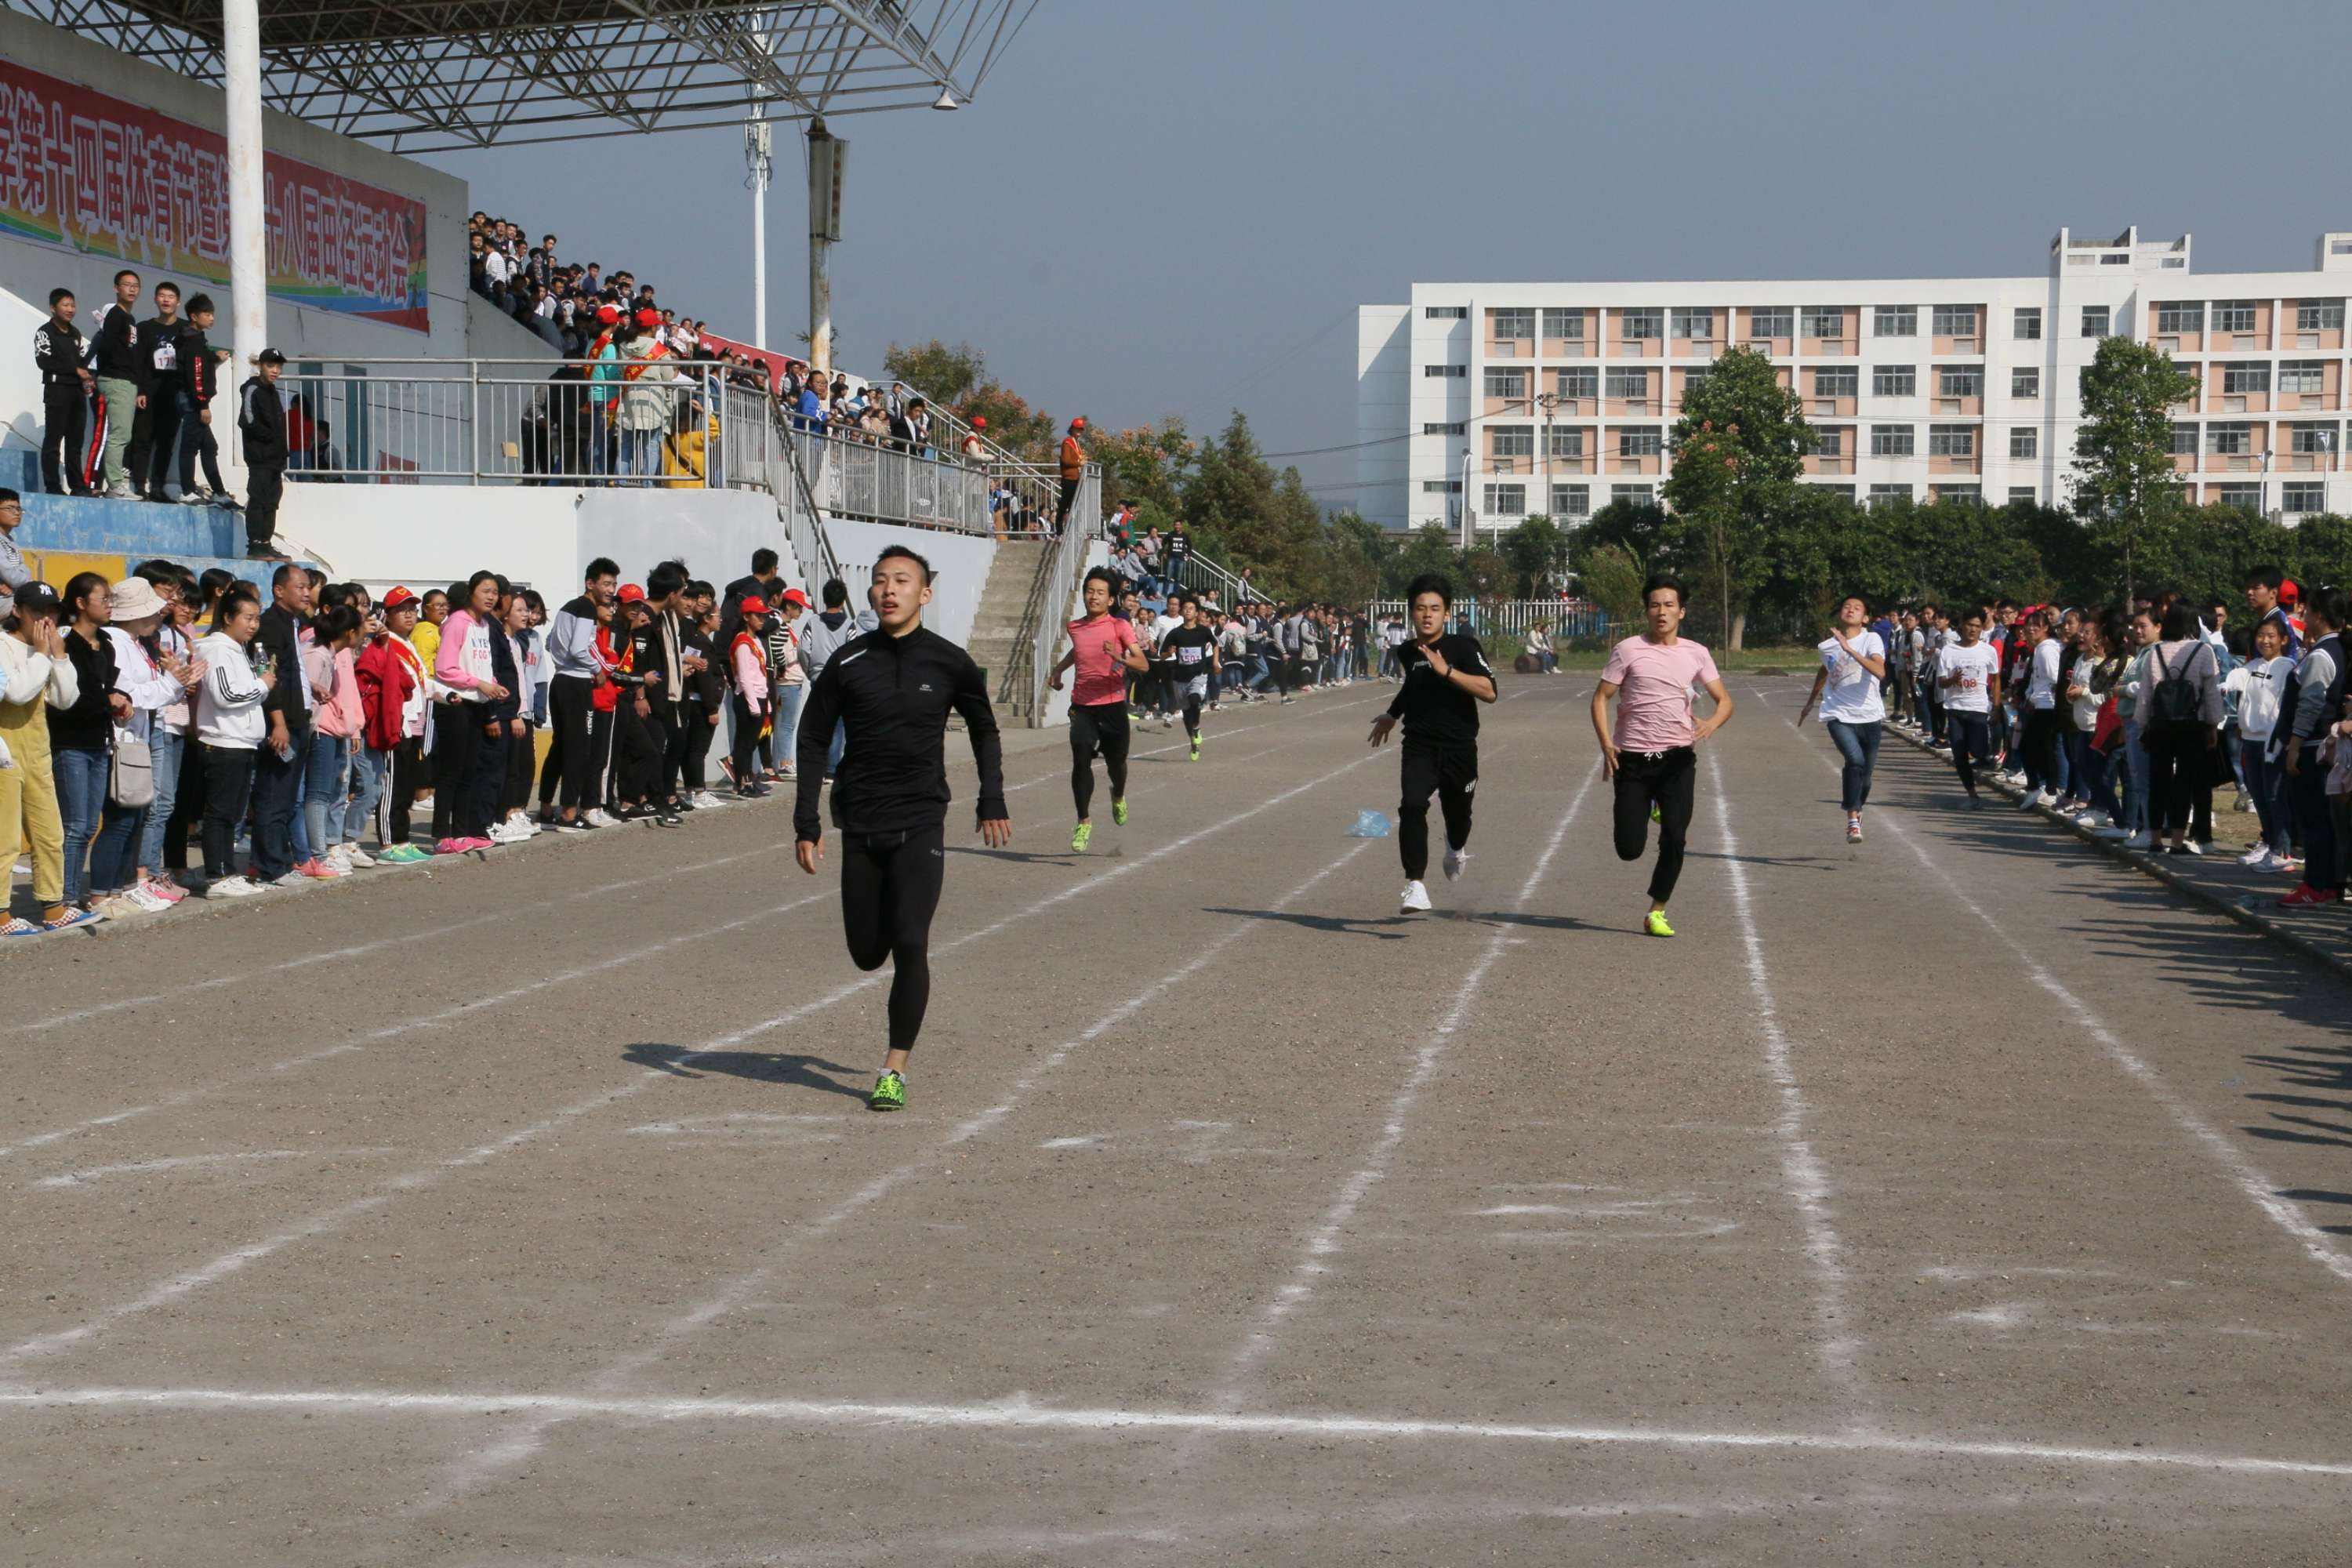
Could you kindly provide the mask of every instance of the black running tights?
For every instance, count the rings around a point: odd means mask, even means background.
[[[1648,891],[1654,902],[1664,903],[1671,898],[1684,863],[1685,837],[1695,804],[1696,752],[1692,747],[1677,747],[1658,754],[1622,751],[1614,780],[1614,848],[1622,861],[1638,860],[1646,849],[1650,813],[1654,804],[1660,812],[1659,853]]]
[[[888,1046],[891,1050],[911,1050],[919,1033],[930,994],[927,944],[943,879],[943,828],[935,826],[908,832],[843,835],[841,887],[845,935],[850,956],[861,970],[873,971],[887,960],[895,965],[888,1002]]]
[[[1124,701],[1090,705],[1072,705],[1070,710],[1071,785],[1076,815],[1082,821],[1089,817],[1094,786],[1093,758],[1098,752],[1103,759],[1113,801],[1123,799],[1127,794],[1129,732],[1128,710]]]

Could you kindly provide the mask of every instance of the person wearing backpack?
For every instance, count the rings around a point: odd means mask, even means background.
[[[2142,695],[2142,736],[2150,764],[2149,798],[2153,830],[2172,855],[2202,854],[2202,847],[2188,838],[2193,793],[2207,786],[2223,714],[2220,671],[2212,648],[2200,637],[2195,616],[2185,602],[2177,602],[2165,611],[2149,669],[2150,683]]]
[[[2279,902],[2281,907],[2300,908],[2341,900],[2343,879],[2334,820],[2326,794],[2321,749],[2340,721],[2347,683],[2341,634],[2347,611],[2347,596],[2341,589],[2327,588],[2315,591],[2305,599],[2305,652],[2290,677],[2273,741],[2280,757],[2294,826],[2303,837],[2305,858],[2303,881]]]

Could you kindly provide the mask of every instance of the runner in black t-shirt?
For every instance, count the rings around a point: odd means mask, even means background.
[[[1214,635],[1202,621],[1198,599],[1188,595],[1179,601],[1182,624],[1162,637],[1159,655],[1168,662],[1171,684],[1180,699],[1190,744],[1189,761],[1199,761],[1202,742],[1200,727],[1200,715],[1221,666]]]
[[[1425,912],[1432,908],[1424,882],[1428,861],[1427,811],[1432,792],[1438,795],[1449,844],[1444,864],[1448,880],[1457,879],[1465,862],[1477,769],[1478,703],[1496,701],[1496,684],[1477,641],[1467,635],[1444,633],[1451,606],[1450,584],[1442,575],[1423,574],[1409,587],[1408,605],[1414,638],[1397,649],[1402,678],[1396,698],[1371,728],[1370,744],[1383,743],[1401,719],[1404,724],[1398,847],[1408,881],[1399,900],[1402,912]]]

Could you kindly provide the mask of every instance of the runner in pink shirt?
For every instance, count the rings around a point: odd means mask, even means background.
[[[1695,794],[1696,746],[1728,721],[1735,707],[1707,649],[1678,637],[1688,597],[1679,579],[1654,574],[1644,584],[1645,635],[1626,639],[1613,648],[1592,699],[1591,716],[1602,752],[1604,775],[1614,783],[1614,845],[1621,860],[1633,861],[1645,853],[1648,824],[1654,816],[1660,824],[1659,853],[1649,889],[1652,904],[1644,927],[1654,937],[1675,935],[1664,911],[1680,873]],[[1696,719],[1689,692],[1694,685],[1702,686],[1716,705],[1706,720]],[[1619,699],[1614,731],[1611,729],[1608,703],[1612,695]]]
[[[1113,823],[1122,826],[1129,821],[1126,797],[1129,733],[1126,695],[1127,672],[1148,673],[1151,666],[1134,625],[1109,613],[1118,584],[1109,570],[1098,567],[1088,570],[1082,586],[1087,616],[1067,625],[1072,646],[1051,673],[1050,688],[1059,691],[1065,671],[1076,668],[1070,710],[1071,784],[1078,821],[1070,842],[1073,852],[1085,852],[1091,838],[1090,805],[1094,786],[1092,759],[1100,752],[1111,789]]]

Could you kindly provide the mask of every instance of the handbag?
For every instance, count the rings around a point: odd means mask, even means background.
[[[2110,691],[2098,712],[2089,743],[2092,749],[2105,755],[2111,752],[2119,742],[2123,728],[2115,694]]]
[[[155,792],[152,748],[149,742],[118,730],[110,751],[109,798],[114,805],[131,810],[147,808],[154,803]]]

